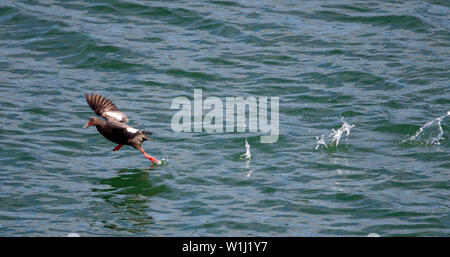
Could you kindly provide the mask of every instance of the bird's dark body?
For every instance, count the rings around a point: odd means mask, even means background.
[[[113,121],[109,121],[104,124],[100,125],[96,125],[97,130],[106,138],[111,141],[117,144],[124,145],[129,145],[137,149],[141,146],[142,142],[150,139],[145,136],[144,132],[138,131],[135,133],[131,133],[126,129],[133,129],[133,128],[125,124],[118,122]]]

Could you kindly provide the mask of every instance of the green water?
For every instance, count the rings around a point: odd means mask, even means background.
[[[409,139],[425,124],[445,115],[450,109],[449,69],[450,65],[450,5],[446,1],[238,1],[21,1],[0,0],[0,162],[0,236],[65,236],[69,233],[78,233],[82,236],[365,236],[371,232],[383,236],[448,236],[450,231],[449,199],[450,159],[450,116],[428,126],[417,138]],[[204,97],[249,96],[277,96],[280,100],[280,138],[275,144],[262,144],[258,133],[175,133],[169,124],[176,111],[170,109],[172,99],[179,96],[193,97],[194,88],[202,89]],[[157,158],[168,159],[164,165],[152,167],[139,151],[127,146],[113,153],[114,144],[106,140],[93,128],[81,128],[93,113],[84,100],[84,92],[96,92],[111,98],[118,107],[128,115],[132,127],[153,131],[152,141],[144,144],[145,150]],[[342,127],[343,121],[353,126],[348,137],[344,133],[337,147],[331,143],[330,134]],[[240,156],[245,153],[245,137],[250,147],[251,158],[247,161]],[[316,143],[324,134],[325,146]]]

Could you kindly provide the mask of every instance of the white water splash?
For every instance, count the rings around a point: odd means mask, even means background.
[[[243,158],[247,160],[249,160],[251,158],[250,145],[248,143],[247,138],[245,138],[245,146],[246,152],[240,156],[242,157],[240,158]]]
[[[341,120],[343,123],[343,125],[337,130],[332,129],[332,133],[329,135],[332,136],[332,140],[331,144],[333,145],[333,144],[337,147],[339,143],[340,139],[344,132],[345,133],[346,133],[347,140],[350,134],[350,129],[354,127],[356,125],[350,125],[346,122],[345,122],[343,117],[342,116]]]
[[[414,143],[418,143],[431,145],[435,144],[436,145],[440,145],[440,140],[444,139],[443,136],[444,133],[441,124],[441,122],[445,117],[450,116],[450,111],[447,111],[447,114],[444,115],[424,124],[414,135],[407,139],[402,141],[402,143],[408,143],[406,142]],[[437,135],[433,137],[433,128],[437,129]]]
[[[341,138],[344,133],[346,134],[346,140],[348,140],[350,133],[351,128],[352,128],[356,125],[350,125],[346,122],[344,121],[344,117],[342,117],[341,120],[343,123],[341,127],[337,130],[332,129],[332,131],[327,137],[327,138],[331,138],[331,141],[328,145],[325,140],[325,135],[323,135],[319,138],[320,137],[316,137],[316,145],[315,149],[317,150],[322,146],[326,148],[329,147],[338,147]]]
[[[322,146],[327,147],[327,145],[325,141],[325,135],[322,135],[319,140],[319,137],[316,137],[316,145],[315,149],[318,150],[321,145],[324,145]]]
[[[163,157],[162,159],[161,157],[160,164],[166,164],[168,161],[168,157]]]
[[[246,152],[243,154],[241,154],[240,158],[245,160],[246,161],[245,168],[249,170],[246,176],[248,178],[252,175],[253,171],[250,166],[250,157],[251,159],[250,144],[249,146],[248,141],[246,137],[245,140],[245,146]]]

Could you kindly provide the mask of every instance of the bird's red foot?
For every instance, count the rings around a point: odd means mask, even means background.
[[[116,146],[113,150],[113,151],[117,151],[122,147],[124,146],[120,144]]]
[[[146,152],[142,149],[139,150],[144,154],[145,157],[154,163],[158,164],[162,164],[160,163],[162,162],[152,157],[146,153],[144,153]]]

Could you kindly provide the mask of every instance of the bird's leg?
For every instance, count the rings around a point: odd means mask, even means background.
[[[120,144],[116,146],[113,150],[113,151],[117,151],[121,149],[121,147],[122,147],[124,146]]]
[[[153,162],[157,164],[161,164],[162,163],[158,160],[152,157],[146,153],[143,149],[143,148],[138,149],[143,153],[146,158]]]

